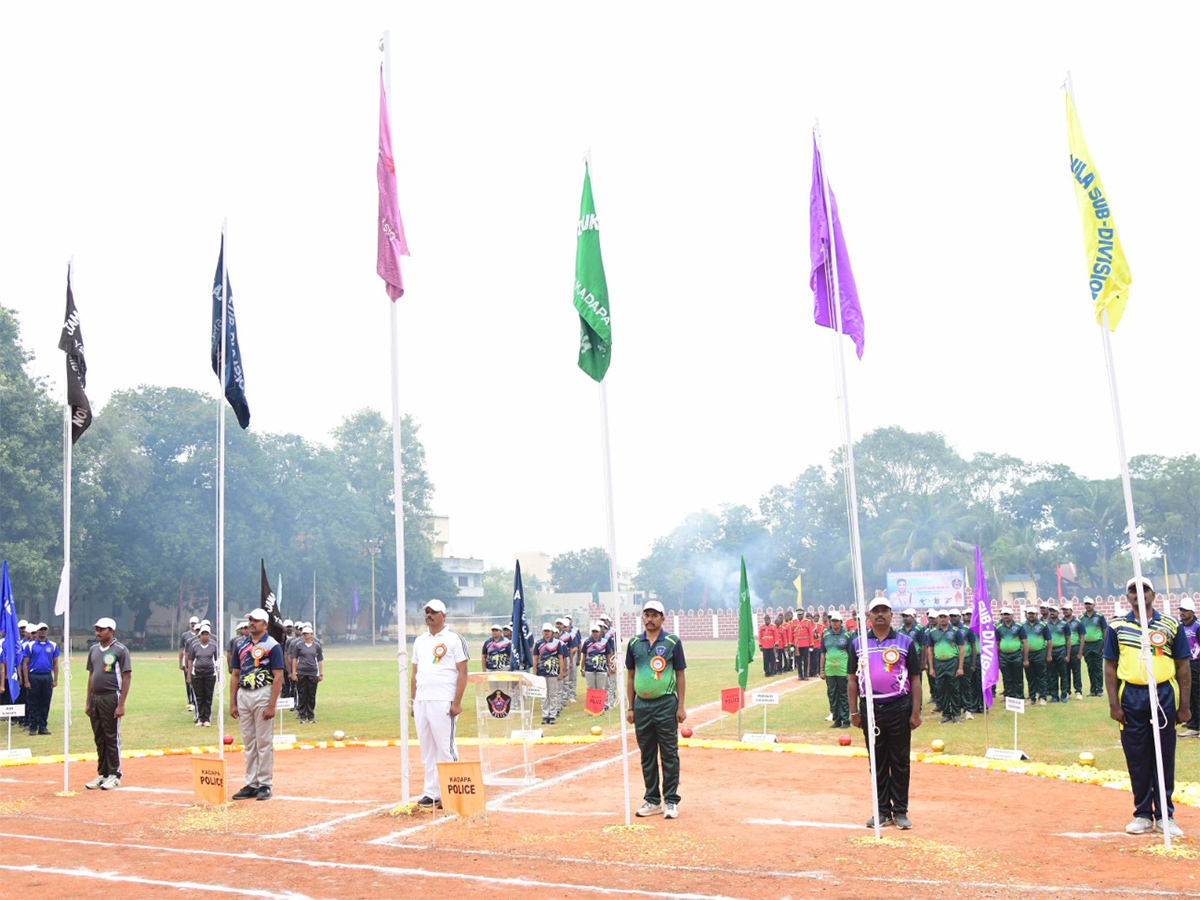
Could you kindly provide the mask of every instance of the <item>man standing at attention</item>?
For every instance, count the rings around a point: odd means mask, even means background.
[[[1029,694],[1029,700],[1041,706],[1047,705],[1047,693],[1048,669],[1051,657],[1050,636],[1047,625],[1039,619],[1037,611],[1031,607],[1026,610],[1027,619],[1025,625],[1027,653],[1024,662]]]
[[[776,673],[775,658],[775,647],[778,636],[778,631],[772,622],[770,614],[766,613],[760,626],[758,636],[763,663],[764,676],[770,677]]]
[[[512,642],[502,634],[502,625],[492,625],[490,638],[483,643],[481,655],[483,671],[509,671],[511,667]]]
[[[198,640],[198,633],[199,619],[196,615],[189,618],[188,628],[182,632],[178,647],[179,668],[184,673],[187,704],[187,711],[195,711],[195,703],[194,690],[189,680],[186,659],[186,654],[191,645]]]
[[[852,640],[848,652],[848,693],[852,725],[867,730],[866,699],[860,692],[860,680],[869,677],[872,695],[875,731],[874,755],[880,827],[894,824],[903,831],[913,827],[908,815],[911,733],[921,725],[921,648],[914,640],[892,629],[892,610],[887,597],[875,597],[868,612],[869,629]],[[866,827],[875,828],[873,817]],[[960,660],[962,647],[958,645]]]
[[[1047,608],[1048,616],[1047,627],[1050,633],[1051,657],[1048,667],[1049,674],[1048,678],[1050,699],[1050,703],[1068,703],[1070,698],[1070,658],[1073,652],[1075,628],[1060,618],[1058,607],[1052,605]]]
[[[312,626],[304,624],[300,627],[301,634],[298,641],[292,644],[292,680],[297,698],[297,709],[299,723],[315,724],[315,708],[318,688],[323,679],[323,649],[321,643],[315,640]]]
[[[810,658],[813,636],[813,622],[806,612],[804,617],[799,618],[793,628],[798,680],[808,680],[810,673]]]
[[[1084,598],[1085,614],[1079,619],[1084,631],[1083,638],[1084,660],[1088,672],[1089,688],[1089,696],[1094,697],[1103,696],[1104,691],[1103,676],[1103,645],[1107,622],[1103,615],[1096,612],[1094,600],[1090,598]]]
[[[36,624],[35,637],[26,647],[22,664],[25,669],[29,698],[27,702],[27,721],[30,735],[50,735],[48,721],[54,688],[57,686],[60,655],[58,645],[48,639],[49,629],[45,622]]]
[[[941,724],[955,724],[959,722],[960,708],[959,682],[963,674],[964,646],[963,638],[959,630],[951,627],[948,610],[939,610],[938,626],[927,633],[927,652],[930,657],[935,677],[936,703],[942,714]],[[876,598],[876,603],[882,598]],[[919,697],[919,692],[913,696]]]
[[[1124,830],[1131,834],[1144,834],[1167,829],[1174,838],[1184,834],[1172,818],[1176,740],[1175,722],[1185,723],[1190,717],[1191,666],[1188,640],[1176,620],[1153,609],[1155,594],[1150,579],[1129,579],[1126,597],[1132,612],[1109,623],[1104,649],[1106,687],[1110,705],[1110,716],[1121,725],[1121,740],[1135,802],[1134,817]],[[1143,635],[1139,611],[1139,592],[1143,595],[1146,609],[1151,673],[1147,673],[1141,644]],[[1159,731],[1166,796],[1165,803],[1158,790],[1153,728]],[[1159,710],[1157,723],[1152,717],[1148,674],[1153,674]]]
[[[231,715],[238,720],[244,747],[246,785],[233,795],[234,800],[254,799],[267,800],[272,797],[273,774],[273,721],[283,682],[284,666],[283,649],[267,632],[268,612],[257,607],[249,615],[249,636],[238,643],[231,673],[230,697]]]
[[[1014,620],[1012,607],[1004,607],[1000,610],[1001,620],[995,627],[995,633],[999,655],[999,667],[1003,682],[1003,696],[1020,699],[1024,697],[1024,668],[1027,663],[1028,650],[1024,627]]]
[[[1191,677],[1192,686],[1200,685],[1200,621],[1195,614],[1195,604],[1191,598],[1184,596],[1179,603],[1179,612],[1181,627],[1188,641]],[[1191,719],[1187,722],[1181,737],[1200,737],[1200,703],[1193,702]]]
[[[678,817],[680,766],[678,748],[678,727],[687,717],[685,702],[685,676],[686,662],[682,643],[678,637],[663,630],[665,609],[659,601],[649,600],[642,609],[643,634],[630,638],[626,651],[627,691],[633,702],[626,719],[634,725],[640,753],[645,792],[643,805],[635,814],[641,818],[662,813],[669,820]],[[659,766],[661,757],[661,782]]]
[[[821,679],[826,681],[828,700],[832,723],[831,728],[850,728],[850,714],[847,691],[847,667],[848,649],[851,639],[842,626],[842,614],[836,610],[830,612],[830,626],[822,633],[822,663],[819,674]]]
[[[120,721],[125,714],[125,706],[131,687],[131,662],[127,648],[114,640],[115,620],[104,616],[94,624],[96,642],[90,647],[86,667],[88,673],[85,712],[91,722],[97,753],[97,777],[84,784],[87,789],[111,790],[121,787],[120,748]]]
[[[469,654],[465,640],[446,625],[446,606],[440,599],[432,599],[423,606],[427,630],[414,640],[411,680],[412,712],[416,725],[424,773],[424,793],[417,803],[423,809],[441,808],[441,791],[437,768],[437,762],[458,761],[455,739],[455,729],[467,683]]]

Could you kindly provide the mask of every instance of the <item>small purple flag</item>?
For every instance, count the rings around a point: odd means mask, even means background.
[[[990,607],[985,574],[980,549],[976,544],[975,551],[975,569],[976,579],[974,593],[974,607],[971,628],[979,638],[980,652],[980,664],[982,668],[982,690],[986,706],[990,709],[993,704],[992,688],[996,685],[999,679],[997,646],[994,623]]]
[[[353,616],[356,623],[359,613],[359,598],[356,580],[353,589]]]
[[[379,192],[377,272],[385,282],[387,294],[394,301],[403,296],[404,290],[400,266],[400,255],[409,255],[397,200],[397,186],[392,146],[392,140],[383,75],[381,66],[380,83],[379,151],[377,166],[377,179]]]
[[[843,235],[835,197],[830,185],[829,196],[832,215],[827,214],[824,193],[824,176],[820,152],[814,135],[813,177],[810,199],[810,253],[812,267],[810,285],[814,292],[814,322],[821,326],[834,329],[834,314],[831,300],[834,285],[831,255],[829,220],[833,223],[833,247],[836,257],[839,302],[840,331],[853,339],[859,359],[864,353],[864,321]]]

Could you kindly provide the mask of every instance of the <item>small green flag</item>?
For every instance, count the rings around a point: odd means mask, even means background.
[[[747,686],[749,667],[753,661],[755,644],[754,624],[744,558],[741,558],[741,575],[739,601],[739,623],[736,660],[735,664],[739,685],[744,692]]]
[[[574,293],[574,305],[580,317],[580,341],[578,363],[580,368],[597,382],[602,381],[608,369],[611,356],[611,316],[608,301],[608,294],[601,253],[598,222],[593,199],[589,172],[585,163],[585,177],[577,233],[577,248]]]

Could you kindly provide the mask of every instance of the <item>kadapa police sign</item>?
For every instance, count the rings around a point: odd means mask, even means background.
[[[193,769],[193,783],[194,795],[197,802],[218,806],[226,803],[225,777],[226,771],[226,762],[222,759],[210,757],[192,757]]]
[[[455,813],[466,818],[486,811],[486,800],[480,761],[459,761],[457,762],[439,762],[437,766],[444,811]]]

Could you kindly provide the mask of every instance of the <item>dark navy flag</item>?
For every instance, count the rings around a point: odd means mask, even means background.
[[[519,561],[516,561],[512,617],[513,636],[512,640],[511,665],[512,671],[532,669],[533,637],[526,615],[524,595]]]
[[[228,271],[225,269],[225,286],[224,295],[227,311],[224,375],[222,377],[219,355],[222,330],[222,304],[223,236],[212,290],[212,328],[210,357],[213,371],[222,381],[226,398],[235,412],[240,427],[246,429],[250,421],[250,413],[245,395],[245,376],[238,342],[232,293]]]
[[[268,634],[277,641],[280,645],[284,644],[286,635],[278,601],[275,593],[271,588],[265,569],[265,561],[260,559],[261,569],[261,608],[268,613]]]
[[[6,667],[10,703],[15,703],[20,694],[20,683],[18,673],[23,656],[23,651],[18,630],[18,624],[6,560],[0,571],[0,631],[4,632],[2,647],[3,651],[2,657]]]
[[[66,354],[67,399],[71,410],[72,436],[71,440],[72,446],[92,423],[92,413],[85,391],[87,370],[82,333],[71,287],[71,273],[69,265],[68,270],[65,317],[58,347]]]

